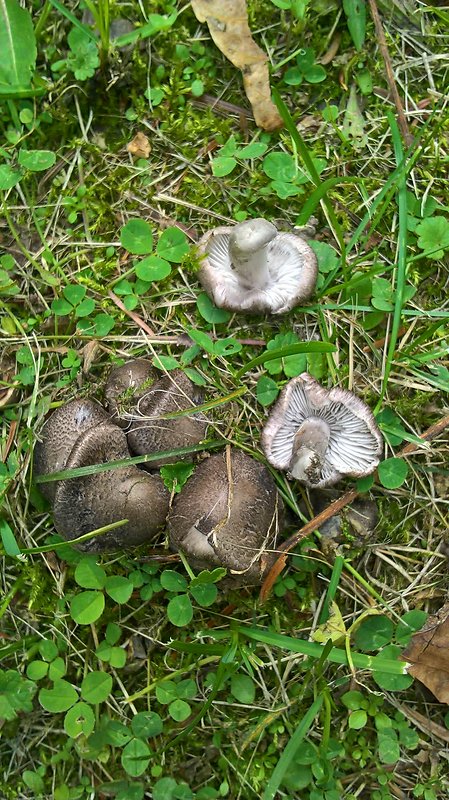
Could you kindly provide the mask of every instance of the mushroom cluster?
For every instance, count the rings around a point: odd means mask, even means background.
[[[133,465],[120,467],[83,476],[42,484],[42,492],[53,505],[55,529],[68,541],[125,518],[127,523],[102,535],[77,544],[78,548],[92,553],[131,547],[150,541],[164,528],[168,516],[168,538],[172,550],[182,550],[195,568],[225,566],[235,578],[234,582],[250,584],[259,582],[273,562],[272,549],[282,520],[283,506],[271,475],[264,465],[235,448],[227,448],[225,452],[204,458],[170,508],[170,496],[160,477]],[[60,407],[47,419],[34,452],[34,472],[38,475],[129,458],[130,454],[152,454],[198,443],[206,436],[207,421],[195,407],[203,401],[203,394],[179,369],[160,378],[148,360],[136,359],[112,370],[105,386],[105,403],[107,410],[94,400],[76,399]],[[151,460],[151,468],[159,467],[171,459],[163,457]]]
[[[195,412],[195,406],[202,401],[202,395],[183,373],[160,378],[148,360],[138,358],[112,370],[105,387],[105,402],[109,413],[96,401],[89,399],[76,399],[60,407],[47,420],[34,450],[34,473],[39,476],[59,471],[125,459],[131,455],[152,454],[198,443],[206,436],[207,421]],[[67,541],[122,519],[129,521],[122,526],[78,545],[80,549],[96,552],[134,546],[150,540],[164,527],[169,508],[170,495],[159,476],[146,472],[133,464],[81,477],[42,484],[42,492],[53,505],[55,528]],[[175,411],[187,411],[192,407],[192,414],[165,421],[164,414]],[[158,459],[153,466],[165,463],[166,459]]]

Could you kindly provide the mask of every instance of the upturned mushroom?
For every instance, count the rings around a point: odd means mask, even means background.
[[[80,435],[96,425],[109,420],[109,416],[99,403],[87,398],[81,398],[69,402],[56,409],[44,424],[41,434],[41,439],[36,442],[34,449],[34,475],[43,475],[60,471],[64,469],[73,446]],[[53,501],[57,486],[56,482],[41,484],[41,491],[48,500]]]
[[[128,412],[121,415],[121,420],[127,424],[126,431],[130,450],[138,455],[151,454],[198,444],[205,437],[208,425],[206,418],[195,409],[203,401],[203,392],[180,370],[174,370],[158,379],[143,395],[139,390],[138,401],[134,402]],[[148,467],[153,468],[169,462],[171,458],[161,458],[151,462]],[[178,417],[164,419],[164,415],[179,412],[189,412]]]
[[[158,373],[149,360],[142,358],[136,358],[128,361],[117,367],[113,367],[109,374],[104,391],[104,400],[113,420],[122,427],[126,427],[129,421],[124,416],[134,407],[157,379]]]
[[[127,524],[78,545],[79,549],[91,552],[108,551],[135,546],[151,540],[164,526],[169,506],[169,494],[160,478],[146,473],[131,465],[58,482],[54,502],[54,527],[65,539],[69,540],[122,519],[128,519]],[[68,469],[123,459],[130,456],[124,432],[111,422],[105,421],[89,429],[79,436],[70,453],[65,466]]]
[[[193,567],[198,569],[224,566],[234,575],[241,575],[244,583],[256,583],[261,581],[265,573],[274,561],[274,555],[270,552],[282,521],[283,505],[271,476],[266,467],[238,449],[228,448],[226,452],[213,455],[200,463],[182,491],[175,499],[168,521],[170,547],[174,550],[182,550]]]
[[[260,217],[230,226],[222,226],[207,232],[198,242],[198,252],[202,259],[199,277],[201,284],[217,306],[233,311],[246,311],[252,313],[267,313],[280,314],[291,310],[294,306],[310,297],[315,288],[317,276],[317,260],[313,251],[306,241],[296,234],[279,232],[271,222]]]
[[[268,460],[276,468],[287,471],[289,476],[312,488],[319,488],[334,484],[345,476],[358,478],[372,473],[378,465],[382,452],[382,437],[371,411],[366,404],[351,392],[337,388],[327,390],[308,374],[304,373],[289,382],[284,388],[270,415],[262,433],[262,445]]]

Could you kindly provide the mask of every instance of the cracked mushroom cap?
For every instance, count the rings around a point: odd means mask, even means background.
[[[170,547],[174,550],[182,550],[193,567],[201,569],[223,566],[235,574],[242,574],[245,584],[258,583],[274,561],[274,556],[267,551],[273,547],[282,517],[283,504],[270,473],[264,465],[237,449],[232,448],[228,451],[210,456],[198,465],[194,473],[175,500],[168,521]]]
[[[372,473],[378,465],[382,452],[382,437],[371,411],[366,404],[351,392],[337,388],[327,390],[308,374],[304,373],[289,382],[284,388],[268,419],[262,434],[262,445],[268,460],[275,467],[289,472],[290,476],[312,488],[319,488],[333,484],[345,476],[359,478]]]
[[[133,465],[81,477],[64,480],[58,483],[54,503],[54,521],[56,530],[69,541],[93,530],[126,518],[128,523],[95,539],[89,540],[76,547],[85,551],[94,552],[110,551],[135,546],[151,540],[164,527],[169,505],[169,494],[160,478],[140,470]],[[65,466],[69,469],[117,460],[130,457],[124,432],[111,422],[104,422],[86,431],[79,437],[72,450]]]
[[[105,404],[109,411],[113,420],[121,427],[125,427],[128,423],[124,416],[141,398],[158,377],[158,373],[149,360],[142,358],[128,360],[122,365],[111,369],[107,380],[104,392]]]
[[[195,407],[203,402],[203,392],[180,370],[174,370],[157,380],[139,400],[124,418],[128,423],[126,432],[130,449],[138,455],[150,454],[198,444],[206,435],[208,423],[203,415],[195,412]],[[164,420],[163,415],[192,409],[192,414]],[[162,458],[148,465],[149,469],[166,464],[174,459]]]
[[[54,411],[45,423],[41,433],[41,440],[36,442],[34,449],[34,475],[44,475],[59,471],[64,469],[73,446],[80,435],[93,427],[109,420],[109,414],[96,402],[89,399],[76,399],[63,405]],[[57,482],[40,485],[40,490],[48,500],[53,501],[57,487]]]
[[[306,241],[296,234],[278,232],[274,225],[261,217],[230,226],[222,226],[207,232],[198,242],[198,252],[202,260],[198,278],[216,306],[233,311],[246,311],[250,313],[268,313],[279,314],[287,312],[310,297],[315,288],[317,277],[317,260],[313,251]]]

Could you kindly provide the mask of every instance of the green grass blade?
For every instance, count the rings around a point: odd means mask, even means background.
[[[331,344],[320,342],[300,342],[300,343],[289,345],[285,347],[266,351],[253,359],[236,372],[235,378],[239,379],[254,367],[267,362],[293,355],[304,353],[328,353],[335,352],[337,348]]]
[[[323,701],[323,697],[319,696],[308,710],[296,728],[284,750],[271,776],[262,796],[262,800],[273,800],[276,796],[278,790],[283,778],[295,755],[301,743],[305,737],[321,708]]]
[[[329,617],[329,607],[335,598],[344,564],[343,556],[337,555],[335,559],[331,576],[326,593],[319,619],[319,624],[325,623]]]
[[[318,660],[322,656],[323,646],[317,643],[307,641],[276,633],[259,628],[247,628],[240,625],[237,630],[248,638],[293,652],[305,655]],[[400,675],[405,674],[405,662],[382,658],[382,656],[371,656],[356,652],[350,652],[353,665],[359,669],[374,670],[385,673]],[[350,666],[346,652],[334,646],[327,657],[330,662]]]
[[[146,455],[122,459],[105,463],[94,464],[72,469],[36,476],[34,480],[36,484],[50,483],[54,481],[64,480],[72,478],[82,477],[136,464],[150,463],[161,458],[171,458],[175,459],[184,455],[192,454],[197,452],[219,448],[224,446],[225,442],[220,440],[206,440],[200,444]]]
[[[58,11],[76,27],[81,30],[89,36],[89,38],[96,42],[97,42],[97,38],[89,27],[81,23],[75,15],[70,11],[58,0],[50,0],[51,5]]]
[[[402,310],[404,302],[403,297],[407,274],[407,187],[405,174],[403,172],[398,178],[398,210],[399,216],[398,239],[398,255],[393,318],[384,370],[380,396],[375,412],[381,407],[386,390],[394,356],[399,332]],[[400,133],[394,115],[389,112],[388,117],[391,130],[395,156],[398,167],[403,163],[404,157]]]

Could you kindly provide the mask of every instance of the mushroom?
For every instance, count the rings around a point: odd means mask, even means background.
[[[232,574],[242,574],[246,583],[258,583],[274,561],[274,556],[267,551],[272,548],[282,517],[283,505],[271,475],[265,466],[236,448],[227,448],[226,452],[211,456],[199,464],[195,472],[175,500],[168,520],[169,540],[172,550],[182,550],[193,567],[200,569],[221,566],[228,568]]]
[[[114,421],[121,427],[125,427],[128,423],[124,416],[141,398],[158,377],[158,373],[149,360],[142,358],[130,360],[110,371],[106,384],[104,393],[105,403]]]
[[[273,223],[259,217],[229,227],[222,226],[208,232],[198,242],[199,255],[203,257],[199,274],[201,284],[217,306],[234,311],[281,314],[290,310],[299,303],[305,300],[314,292],[317,276],[317,260],[313,251],[304,239],[294,234],[278,232]]]
[[[304,373],[289,382],[284,388],[268,419],[262,434],[262,445],[269,462],[278,469],[288,471],[289,475],[311,488],[319,488],[334,484],[344,476],[360,478],[373,472],[379,463],[382,451],[382,437],[369,407],[351,392],[337,388],[327,390],[308,374]]]
[[[95,401],[81,398],[72,401],[55,410],[44,424],[41,436],[41,441],[37,441],[34,448],[34,475],[43,475],[59,471],[64,469],[73,446],[80,435],[95,426],[109,419],[108,413]],[[48,500],[53,501],[57,486],[55,482],[40,485],[41,491]]]
[[[208,425],[207,420],[194,410],[203,400],[203,392],[180,370],[175,370],[158,379],[142,396],[139,391],[139,398],[129,412],[121,418],[127,422],[127,436],[130,449],[137,454],[155,454],[160,451],[165,451],[197,444],[205,437]],[[181,411],[188,411],[191,408],[192,413],[164,420],[164,415]],[[165,464],[174,459],[162,458],[151,462],[148,466],[151,468]]]
[[[58,482],[54,500],[54,522],[56,530],[68,541],[91,531],[122,519],[129,520],[126,524],[101,536],[77,545],[78,549],[91,552],[100,552],[130,547],[149,541],[164,526],[169,506],[169,494],[160,478],[139,470],[134,464],[80,477],[63,480]],[[78,438],[72,449],[65,465],[69,469],[117,460],[130,457],[124,432],[109,420],[88,429]]]

